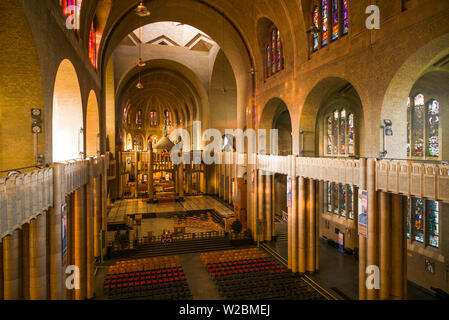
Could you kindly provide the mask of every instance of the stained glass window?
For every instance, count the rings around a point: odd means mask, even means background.
[[[339,1],[341,0],[332,0],[332,40],[334,40],[338,39],[339,35]]]
[[[74,30],[79,30],[80,28],[80,12],[81,8],[82,0],[59,0],[59,3],[61,7],[63,15],[69,19],[68,22],[73,29]]]
[[[327,152],[328,154],[332,154],[332,118],[329,116],[327,119]]]
[[[267,46],[267,52],[266,50],[267,58],[267,77],[270,77],[271,73],[271,53],[270,46]]]
[[[142,110],[138,110],[138,112],[136,114],[136,125],[139,127],[141,127],[142,123]]]
[[[424,108],[424,97],[422,94],[418,94],[414,100],[414,104],[412,124],[413,132],[412,136],[413,138],[413,155],[421,158],[424,154],[424,119],[425,115]]]
[[[329,182],[327,184],[327,200],[328,212],[332,212],[332,184],[333,183]]]
[[[136,151],[141,151],[143,146],[143,141],[141,136],[135,136],[133,140],[133,150]]]
[[[313,14],[313,23],[316,28],[319,29],[319,8],[317,5],[314,9]],[[319,33],[313,33],[313,41],[312,45],[313,51],[317,51],[319,48]]]
[[[424,199],[418,198],[414,198],[413,204],[414,210],[414,240],[422,243],[424,242]]]
[[[349,187],[348,185],[348,193],[347,197],[348,209],[349,218],[353,220],[354,218],[354,188],[351,184]]]
[[[339,120],[339,113],[338,111],[334,111],[333,122],[333,150],[334,148],[333,152],[334,154],[338,154],[338,147],[339,135],[338,137],[339,132],[338,128]]]
[[[408,97],[407,108],[407,156],[410,156],[411,150],[410,134],[411,130],[411,120],[412,116],[411,107],[411,102],[410,97]]]
[[[323,47],[327,45],[328,43],[329,32],[328,29],[328,20],[329,16],[328,9],[328,0],[322,0],[322,45]]]
[[[340,214],[342,217],[346,217],[346,211],[347,197],[346,186],[341,184],[339,185],[340,207]]]
[[[354,143],[355,135],[355,131],[354,116],[351,112],[348,117],[348,154],[350,155],[354,155],[355,153]]]
[[[428,229],[427,227],[428,235],[428,244],[431,246],[435,247],[439,247],[439,202],[437,201],[429,200],[428,203]]]
[[[172,127],[172,116],[171,112],[166,110],[165,113],[165,118],[167,129],[168,130],[170,130]]]
[[[428,104],[427,113],[427,131],[428,155],[432,157],[439,157],[439,112],[440,106],[437,100],[432,99]]]
[[[407,206],[406,223],[406,234],[408,239],[410,239],[410,227],[411,207],[412,207],[411,203],[411,199],[409,196],[407,199]]]
[[[157,112],[155,111],[151,111],[150,114],[150,126],[156,126],[158,125]]]
[[[278,72],[284,69],[284,65],[283,50],[280,32],[277,28],[273,28],[271,32],[270,37],[270,44],[266,48],[266,77],[268,78]]]
[[[338,203],[339,199],[339,189],[337,184],[335,183],[333,183],[332,186],[332,196],[333,210],[334,214],[338,215],[339,213]]]
[[[94,67],[95,68],[97,68],[97,43],[96,45],[97,38],[96,31],[94,27],[94,26],[93,22],[91,25],[91,29],[89,35],[89,59]]]
[[[349,15],[348,0],[343,0],[343,25],[342,34],[345,35],[349,33]]]
[[[346,112],[344,109],[341,111],[340,118],[340,134],[339,132],[340,140],[340,154],[344,155],[345,153],[346,155]]]

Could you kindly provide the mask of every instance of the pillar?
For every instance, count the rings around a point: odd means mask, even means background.
[[[134,153],[135,161],[134,174],[135,178],[135,182],[134,197],[137,198],[138,194],[138,163],[139,165],[138,157],[138,153],[136,150]]]
[[[179,183],[179,195],[182,199],[184,196],[184,173],[183,175],[184,169],[184,164],[181,162],[178,167],[178,176],[180,180]]]
[[[259,221],[259,225],[260,229],[258,231],[259,231],[256,235],[256,239],[263,241],[264,239],[264,228],[263,224],[264,220],[265,203],[264,198],[264,194],[265,190],[264,185],[264,175],[261,169],[258,172],[258,205],[257,218]],[[257,223],[256,225],[256,232],[257,232]]]
[[[307,222],[307,232],[308,236],[307,247],[307,272],[315,272],[316,239],[317,235],[316,234],[316,199],[315,180],[309,180],[309,191],[308,202],[309,204]]]
[[[85,227],[86,223],[85,214],[84,201],[85,203],[85,188],[84,186],[74,191],[74,206],[73,210],[74,216],[74,230],[74,259],[75,265],[79,268],[80,274],[80,289],[76,290],[75,288],[75,300],[84,300],[86,296],[86,254],[86,244],[85,237],[86,239]]]
[[[65,205],[64,188],[62,181],[62,179],[64,172],[64,168],[62,164],[53,164],[53,176],[54,180],[53,187],[53,191],[54,207],[49,210],[47,217],[49,239],[48,243],[50,260],[49,273],[48,275],[50,279],[50,300],[60,300],[64,298],[65,294],[63,290],[65,281],[64,280],[64,272],[62,262],[62,245],[61,210],[63,205]]]
[[[149,199],[151,202],[154,198],[154,180],[153,176],[154,172],[153,164],[154,162],[152,145],[150,144],[149,154],[148,171],[148,191]],[[184,188],[183,187],[181,183],[182,179],[181,180],[180,177],[178,182],[178,178],[176,182],[178,183],[180,189]],[[181,175],[182,177],[182,171],[180,175],[179,173],[178,176]],[[181,165],[177,166],[180,167]]]
[[[24,223],[19,231],[20,238],[19,245],[20,254],[19,267],[21,268],[20,281],[21,288],[20,293],[20,299],[26,300],[30,300],[30,237],[29,233],[30,229],[29,223]]]
[[[375,159],[369,158],[367,161],[367,181],[368,203],[368,219],[367,262],[367,266],[379,266],[379,217],[377,205],[377,197],[375,176],[376,176],[375,166],[376,164]],[[378,299],[379,295],[378,289],[367,289],[367,296],[368,300],[374,300]]]
[[[46,248],[46,217],[47,213],[44,212],[36,218],[30,221],[29,237],[30,259],[30,300],[45,300],[47,297],[47,292],[46,288],[47,286],[46,267],[47,263]]]
[[[306,272],[306,262],[307,256],[306,252],[307,242],[307,212],[306,203],[307,199],[306,192],[306,181],[303,177],[299,177],[298,180],[298,226],[297,230],[298,236],[298,272],[302,273]]]
[[[272,182],[272,177],[271,173],[270,173],[265,176],[266,183],[265,184],[265,217],[264,221],[265,233],[264,241],[271,241],[272,235],[271,230],[272,232],[272,195],[271,191],[272,187],[271,188]]]
[[[94,206],[94,256],[99,258],[100,254],[101,243],[100,241],[101,219],[101,197],[99,177],[97,177],[93,179]]]
[[[95,288],[95,283],[94,272],[95,268],[94,245],[94,231],[95,209],[95,198],[94,191],[93,174],[90,174],[89,182],[86,186],[85,219],[85,227],[86,255],[86,297],[89,299],[93,297]],[[89,164],[93,165],[93,160],[91,159]]]
[[[3,262],[4,264],[3,257],[3,239],[0,239],[0,300],[4,300],[4,293],[3,270]]]
[[[3,238],[3,272],[4,300],[15,300],[19,299],[20,290],[19,267],[19,231],[15,230],[11,235],[8,235]]]
[[[293,248],[296,244],[296,239],[293,235],[293,216],[295,215],[297,206],[297,200],[296,177],[296,167],[294,164],[294,157],[290,155],[289,157],[290,169],[290,177],[286,178],[291,180],[291,205],[288,209],[288,267],[293,271],[297,266],[295,258],[294,260]]]
[[[405,234],[404,229],[406,224],[405,222],[402,201],[402,196],[394,194],[392,198],[391,236],[392,250],[391,254],[392,258],[391,265],[392,276],[391,289],[391,299],[398,300],[407,298],[404,291],[404,281],[406,284],[407,275],[403,271],[406,264],[405,256],[406,248],[404,245]]]
[[[380,299],[385,300],[390,299],[391,277],[391,223],[390,200],[390,194],[384,192],[380,192],[380,260]]]

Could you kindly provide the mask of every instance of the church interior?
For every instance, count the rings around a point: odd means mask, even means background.
[[[81,0],[0,0],[0,300],[436,300],[449,298],[449,139],[443,136],[449,128],[449,0]]]

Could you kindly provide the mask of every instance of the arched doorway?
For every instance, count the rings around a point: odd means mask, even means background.
[[[57,72],[54,89],[53,100],[52,129],[52,138],[53,162],[80,158],[83,151],[83,138],[82,134],[83,122],[82,102],[80,88],[77,74],[73,65],[69,60],[65,59],[61,63]]]
[[[98,155],[100,152],[100,147],[99,143],[100,137],[100,129],[98,108],[98,104],[96,95],[94,91],[92,90],[89,95],[87,106],[86,119],[86,156],[90,157]]]

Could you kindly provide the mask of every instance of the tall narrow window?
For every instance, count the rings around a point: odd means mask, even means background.
[[[80,12],[81,8],[82,0],[59,0],[59,3],[61,7],[63,15],[69,19],[68,22],[73,29],[74,30],[79,30],[80,28]]]
[[[172,116],[171,112],[166,110],[165,113],[165,118],[167,130],[170,130],[172,127]]]
[[[157,112],[155,111],[151,111],[150,114],[150,126],[156,126],[158,125]]]
[[[271,76],[271,53],[270,46],[267,46],[266,52],[267,56],[267,78]]]
[[[97,41],[96,31],[94,27],[94,26],[93,22],[91,25],[91,29],[89,35],[89,59],[96,70],[97,66],[97,45],[96,41]]]
[[[314,9],[313,14],[313,25],[317,28],[315,29],[319,30],[319,8],[317,5]],[[319,48],[319,33],[313,33],[313,37],[312,41],[313,41],[312,45],[313,51],[317,51]]]
[[[327,184],[327,210],[328,212],[332,212],[332,184],[333,183],[329,182]]]
[[[339,9],[340,11],[339,5],[339,1],[341,0],[332,0],[332,40],[337,40],[339,36]]]
[[[333,122],[333,153],[337,155],[338,153],[339,131],[339,127],[338,129],[339,121],[339,113],[338,111],[334,111]]]
[[[342,217],[346,217],[347,198],[346,186],[342,184],[339,185],[340,207],[340,214]]]
[[[277,39],[276,43],[277,51],[277,58],[276,56],[277,62],[277,71],[279,71],[283,68],[282,55],[282,48],[281,41],[280,32],[281,31],[277,30]]]
[[[328,0],[322,0],[322,45],[323,47],[327,45],[328,44],[329,36],[329,32],[328,28],[329,20],[328,4]]]
[[[271,42],[272,60],[272,66],[271,70],[272,74],[275,74],[276,72],[276,60],[277,56],[276,47],[276,33],[277,35],[276,29],[273,29],[271,35]]]
[[[415,197],[413,202],[414,212],[414,237],[415,241],[423,243],[424,241],[424,199],[416,198]]]
[[[418,94],[414,100],[414,106],[412,123],[413,133],[413,155],[417,157],[423,157],[424,153],[424,119],[425,115],[424,108],[424,95]]]
[[[411,140],[410,136],[411,132],[411,122],[412,116],[411,105],[411,101],[410,97],[408,97],[407,106],[407,152],[407,156],[410,156],[411,152],[411,144],[410,140]]]
[[[345,155],[346,153],[346,112],[344,109],[341,111],[340,120],[340,134],[339,132],[340,140],[340,153],[341,155]]]
[[[427,128],[426,128],[428,148],[428,156],[433,157],[439,157],[440,150],[439,147],[439,112],[440,106],[438,100],[433,99],[428,103],[427,112]]]
[[[354,116],[351,112],[348,117],[348,154],[350,155],[354,155],[355,153],[354,141],[355,133]]]
[[[339,203],[338,205],[339,197],[339,191],[338,184],[334,183],[332,185],[332,194],[333,210],[334,214],[338,215],[339,213]]]
[[[428,229],[427,227],[428,235],[428,244],[431,246],[435,247],[439,247],[439,203],[440,202],[431,200],[429,201],[428,202]]]
[[[406,221],[406,234],[408,239],[410,239],[411,235],[411,230],[410,226],[411,222],[411,214],[412,206],[411,199],[409,196],[407,199],[407,204]]]
[[[348,207],[348,211],[349,219],[354,219],[354,188],[351,184],[350,186],[348,186]]]
[[[327,154],[331,155],[332,153],[332,137],[333,131],[332,129],[333,125],[332,118],[329,116],[327,119]]]
[[[142,125],[142,110],[138,110],[138,112],[136,114],[136,125],[140,128]]]
[[[342,35],[347,35],[349,32],[349,15],[348,0],[343,0],[343,15],[342,13],[343,22]]]

